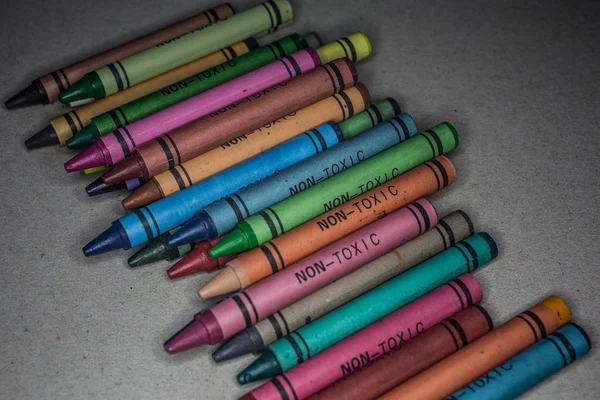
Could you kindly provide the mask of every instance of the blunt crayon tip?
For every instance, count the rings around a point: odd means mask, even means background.
[[[213,360],[217,363],[226,361],[243,356],[247,354],[260,352],[264,350],[264,345],[260,346],[252,340],[251,334],[249,332],[253,327],[250,328],[237,334],[226,342],[212,354]]]
[[[50,146],[59,145],[60,143],[57,133],[53,126],[49,124],[41,130],[34,135],[29,138],[25,141],[25,145],[29,151],[30,150]]]
[[[114,224],[86,245],[84,246],[83,251],[85,256],[88,257],[100,254],[119,249],[129,248],[123,241],[119,232]]]
[[[93,97],[91,94],[91,89],[89,85],[88,81],[84,75],[84,78],[76,82],[68,88],[60,92],[59,97],[60,102],[64,104]]]
[[[208,333],[203,323],[196,319],[194,319],[178,332],[164,343],[163,347],[168,354],[175,354],[189,349],[207,344],[209,340]]]
[[[66,144],[68,148],[73,149],[83,149],[92,145],[95,140],[101,136],[95,124],[92,123],[84,128],[69,139],[67,140]]]
[[[201,272],[206,272],[211,271],[219,267],[219,260],[210,258],[208,254],[209,249],[213,246],[208,242],[203,242],[197,244],[192,251],[185,256],[170,268],[167,272],[170,279],[176,279],[185,276]]]
[[[587,343],[588,347],[588,350],[591,350],[592,346],[592,344],[588,334],[587,333],[582,327],[575,323],[571,322],[571,325],[577,329],[581,334],[584,338]]]
[[[167,240],[170,246],[178,246],[195,242],[199,242],[207,240],[211,240],[217,237],[217,232],[212,219],[205,211],[199,211],[192,218],[179,229],[167,238]]]
[[[105,159],[103,154],[98,144],[94,143],[86,149],[82,151],[76,155],[64,164],[64,167],[67,172],[73,172],[104,165],[105,163]]]
[[[571,321],[571,312],[569,308],[563,299],[557,296],[550,296],[541,302],[552,311],[555,316],[558,323],[559,328],[563,326]]]
[[[210,255],[212,258],[216,258],[225,256],[233,254],[241,253],[250,249],[250,244],[247,237],[239,227],[237,227],[233,230],[224,238],[210,250]]]
[[[259,47],[261,47],[260,46],[258,42],[254,37],[250,37],[250,38],[244,40],[244,42],[246,45],[249,51],[251,51]]]
[[[28,106],[35,105],[48,104],[49,100],[46,92],[43,86],[39,80],[34,80],[31,84],[9,99],[5,103],[6,109],[11,110]]]
[[[477,234],[480,236],[486,241],[490,248],[491,259],[495,259],[497,257],[498,253],[498,249],[497,244],[493,238],[486,232],[481,232]]]
[[[101,177],[98,178],[91,183],[85,188],[87,195],[91,197],[103,194],[122,189],[124,185],[108,185],[104,183]]]
[[[134,153],[128,157],[124,160],[116,165],[109,171],[103,176],[104,183],[113,184],[136,178],[143,178],[143,170],[136,156],[136,153]]]
[[[167,248],[161,240],[156,238],[151,241],[144,247],[137,252],[128,259],[129,266],[133,268],[145,265],[166,259],[166,254],[169,249]]]
[[[280,374],[283,372],[276,358],[271,352],[268,351],[264,353],[244,370],[237,376],[237,380],[241,385],[253,382],[262,379],[266,379]]]
[[[233,292],[241,289],[242,285],[235,271],[230,267],[225,267],[225,269],[218,274],[198,291],[199,296],[203,299],[207,299]]]
[[[122,201],[122,205],[124,209],[128,210],[137,209],[159,200],[163,197],[159,187],[153,180],[147,182],[124,199]]]

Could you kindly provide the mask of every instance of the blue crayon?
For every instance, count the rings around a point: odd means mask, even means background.
[[[410,115],[403,113],[370,129],[364,133],[347,140],[334,148],[327,150],[317,157],[306,160],[270,178],[246,188],[201,210],[186,224],[168,238],[169,246],[175,246],[196,241],[213,239],[230,231],[241,221],[256,213],[336,174],[394,145],[415,135],[418,131],[415,123]]]
[[[566,325],[538,342],[509,360],[505,362],[451,395],[446,400],[492,400],[514,399],[587,353],[591,348],[591,342],[586,332],[576,324],[571,323]]]
[[[234,193],[243,187],[267,177],[290,166],[336,145],[343,140],[343,134],[336,123],[328,123],[289,140],[281,144],[183,190],[137,210],[113,222],[112,226],[82,248],[86,257],[118,249],[127,249],[141,244],[184,223],[203,207],[217,200]]]

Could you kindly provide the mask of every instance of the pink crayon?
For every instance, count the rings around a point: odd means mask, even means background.
[[[119,129],[107,135],[100,137],[90,146],[65,163],[66,172],[71,172],[99,166],[111,166],[121,161],[128,156],[134,148],[181,126],[239,101],[266,88],[279,84],[307,71],[314,69],[321,64],[320,58],[315,50],[310,47],[290,55],[204,92]],[[170,139],[167,135],[165,140]]]
[[[170,353],[175,353],[206,344],[215,344],[234,335],[283,308],[310,294],[424,232],[425,225],[419,216],[411,210],[411,205],[396,211],[331,244],[262,281],[233,296],[205,313],[196,315],[194,321],[166,342],[165,350]],[[427,199],[419,199],[418,202],[429,218],[429,226],[435,226],[438,222],[437,211]],[[342,254],[350,254],[350,256],[339,256]],[[318,269],[319,273],[311,273]]]
[[[453,281],[447,283],[351,336],[255,389],[242,399],[267,400],[283,400],[282,393],[277,387],[292,391],[296,399],[304,399],[369,364],[390,351],[400,348],[404,343],[462,310],[472,304],[480,302],[482,298],[482,290],[477,280],[470,274],[464,274],[458,278],[465,285],[467,289]],[[465,291],[471,292],[471,300],[465,297]]]

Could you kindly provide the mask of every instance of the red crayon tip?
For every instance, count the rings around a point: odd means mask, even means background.
[[[206,241],[196,244],[193,250],[171,267],[167,272],[170,279],[175,279],[189,275],[202,272],[209,272],[221,267],[237,256],[235,255],[220,257],[215,259],[210,257],[209,250],[222,239],[222,237],[210,241]]]
[[[109,184],[115,184],[136,178],[144,178],[144,173],[143,168],[138,160],[137,153],[134,153],[115,166],[109,171],[102,176],[104,183]]]
[[[178,353],[192,348],[204,345],[209,343],[209,335],[203,323],[196,319],[195,319],[164,343],[164,348],[167,353],[172,354]]]
[[[79,171],[90,168],[101,166],[105,166],[106,163],[105,158],[100,147],[97,143],[94,143],[86,149],[79,153],[64,164],[64,167],[67,172],[72,172]]]

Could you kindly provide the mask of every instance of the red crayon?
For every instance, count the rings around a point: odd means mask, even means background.
[[[221,267],[231,260],[238,256],[235,254],[214,259],[210,257],[209,252],[212,247],[221,240],[224,236],[208,241],[201,242],[195,245],[194,249],[181,259],[168,270],[167,273],[170,279],[175,279],[201,272],[209,272]]]

